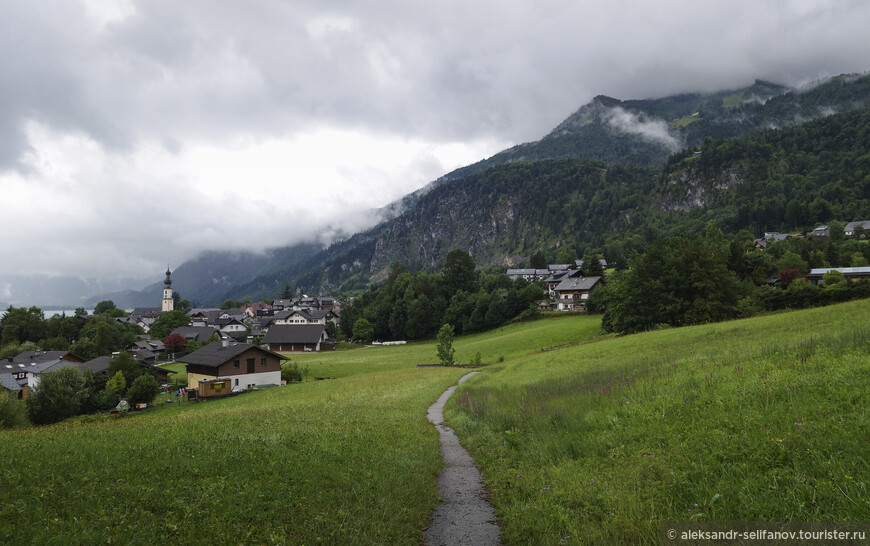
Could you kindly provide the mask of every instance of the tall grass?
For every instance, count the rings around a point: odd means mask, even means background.
[[[522,358],[500,370],[493,369],[461,387],[447,409],[448,422],[454,426],[485,474],[507,543],[558,543],[570,540],[601,543],[657,542],[659,522],[667,520],[768,521],[795,520],[866,520],[870,515],[870,467],[867,459],[870,428],[867,412],[870,392],[870,307],[865,300],[838,306],[741,321],[635,335]]]

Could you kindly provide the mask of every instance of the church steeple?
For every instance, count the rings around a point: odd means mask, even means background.
[[[174,303],[173,292],[171,286],[172,282],[171,277],[171,271],[167,265],[166,276],[164,283],[162,305],[162,311],[165,312],[174,310]]]

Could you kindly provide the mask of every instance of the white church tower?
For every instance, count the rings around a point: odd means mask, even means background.
[[[173,292],[171,286],[172,282],[170,277],[170,273],[169,267],[167,267],[166,276],[164,283],[162,303],[162,311],[165,312],[174,310],[174,305]]]

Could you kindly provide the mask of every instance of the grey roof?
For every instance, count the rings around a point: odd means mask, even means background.
[[[187,316],[192,316],[196,314],[206,314],[211,311],[222,311],[218,308],[194,308],[187,312]]]
[[[607,267],[607,263],[606,259],[602,258],[598,260],[602,267],[606,268]],[[584,262],[584,260],[580,259],[582,260],[575,260],[575,264],[578,268],[583,266]]]
[[[0,373],[12,373],[22,371],[26,371],[30,369],[35,369],[36,363],[13,362],[10,358],[1,362],[0,363]]]
[[[78,369],[80,364],[75,362],[61,359],[57,359],[55,360],[41,363],[28,367],[28,371],[37,375],[46,372],[58,370],[65,367],[72,367]]]
[[[12,361],[16,363],[41,363],[59,360],[68,354],[68,351],[25,351],[12,358]]]
[[[108,369],[109,363],[112,359],[112,356],[101,356],[83,363],[79,365],[79,368],[83,370],[86,369],[90,370],[94,375],[98,374]]]
[[[560,282],[568,278],[582,276],[582,272],[579,270],[566,270],[555,273],[543,281],[544,282],[549,283]]]
[[[551,271],[560,271],[565,270],[570,268],[570,264],[549,264],[548,266],[548,270]]]
[[[107,370],[113,357],[111,356],[102,356],[77,365],[81,370],[88,369],[95,375],[103,372]],[[164,371],[168,373],[178,373],[178,372],[149,364],[138,359],[137,361],[141,367]]]
[[[175,328],[169,335],[176,334],[180,335],[186,339],[191,340],[191,339],[199,343],[207,341],[209,337],[218,332],[216,328],[209,326],[200,327],[186,326]]]
[[[860,226],[866,230],[870,230],[870,221],[854,221],[847,224],[844,229],[845,232],[849,232],[854,231],[856,227]]]
[[[333,311],[329,310],[308,309],[303,309],[296,312],[307,316],[307,318],[319,320],[325,317]]]
[[[536,274],[537,269],[508,269],[506,273],[508,275],[532,275]]]
[[[244,325],[243,321],[236,317],[226,318],[227,319],[220,318],[216,318],[213,323],[216,326],[223,327],[235,323],[239,324]]]
[[[288,307],[293,305],[295,300],[293,299],[278,299],[273,301],[273,306]]]
[[[142,307],[137,307],[130,313],[130,317],[145,318],[154,318],[162,313],[162,308]]]
[[[163,342],[159,340],[153,340],[149,339],[147,340],[143,340],[137,341],[130,345],[127,349],[134,350],[139,350],[160,351],[165,349],[165,346]]]
[[[864,266],[860,267],[849,267],[827,268],[821,268],[811,269],[808,276],[822,276],[831,271],[838,271],[845,275],[870,275],[870,266]]]
[[[586,290],[593,288],[601,279],[600,275],[590,277],[575,277],[567,278],[555,287],[555,291]]]
[[[11,391],[21,391],[22,385],[9,373],[0,373],[0,384],[4,388]]]
[[[230,342],[225,347],[223,342],[214,342],[177,360],[181,362],[189,364],[213,367],[217,367],[252,348],[278,357],[282,359],[287,359],[283,356],[253,344],[245,343]]]
[[[265,344],[274,343],[316,343],[322,340],[324,336],[325,328],[323,325],[315,324],[306,324],[302,325],[276,325],[271,327],[261,342]]]

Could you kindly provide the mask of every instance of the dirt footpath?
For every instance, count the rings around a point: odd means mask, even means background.
[[[447,389],[428,410],[427,417],[435,426],[439,433],[442,455],[445,465],[438,479],[439,493],[442,500],[433,513],[431,524],[425,532],[426,542],[429,546],[468,545],[485,546],[499,544],[499,529],[497,525],[494,510],[487,500],[488,495],[479,472],[471,456],[460,444],[457,436],[452,429],[443,424],[443,410],[447,401],[455,391],[456,385]],[[479,372],[472,372],[459,379],[459,384]]]

